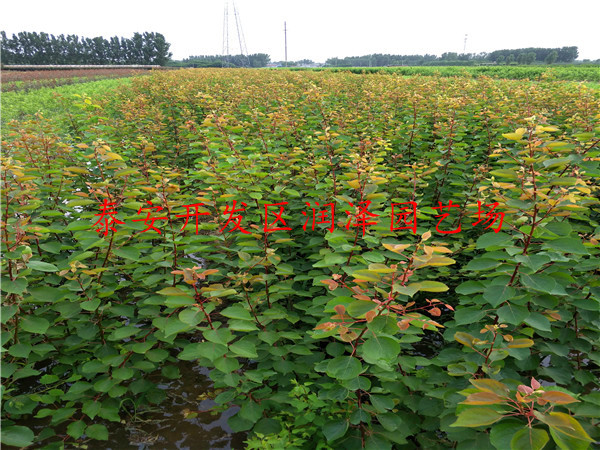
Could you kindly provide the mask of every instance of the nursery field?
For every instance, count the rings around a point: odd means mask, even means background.
[[[409,66],[387,67],[335,67],[313,68],[291,68],[287,70],[299,70],[343,72],[349,72],[360,74],[384,73],[408,76],[421,75],[453,77],[457,76],[466,77],[478,77],[483,76],[500,79],[512,79],[578,81],[600,82],[600,66],[596,65],[532,66],[506,66],[498,65],[496,66]]]
[[[256,449],[587,449],[600,440],[600,225],[600,91],[589,86],[551,80],[531,81],[372,73],[203,69],[173,71],[132,78],[113,90],[74,97],[68,114],[27,116],[3,125],[2,160],[2,443],[7,446],[45,448],[126,448],[135,442],[148,448],[212,448],[223,445]],[[166,404],[177,422],[190,423],[206,412],[216,415],[237,438],[217,445],[213,429],[180,439],[171,428],[162,432],[155,419]],[[185,392],[185,384],[207,374],[203,391]],[[136,441],[126,431],[143,429],[146,441]],[[171,409],[185,397],[194,405]]]
[[[3,92],[18,91],[28,91],[48,87],[50,88],[65,85],[75,84],[106,79],[119,78],[131,76],[145,72],[144,70],[112,68],[114,69],[83,69],[61,70],[29,70],[25,71],[13,70],[3,70],[1,82]]]

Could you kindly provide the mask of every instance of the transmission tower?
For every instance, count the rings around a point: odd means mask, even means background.
[[[239,46],[239,53],[242,57],[242,65],[249,67],[250,63],[240,16],[236,7],[235,0],[225,0],[224,7],[223,37],[222,56],[222,67],[232,65],[232,59],[230,43],[230,33],[231,33],[233,40],[233,33],[237,34],[237,39]],[[234,17],[233,21],[230,20],[230,10]],[[231,28],[235,26],[235,32],[230,32],[230,27]]]

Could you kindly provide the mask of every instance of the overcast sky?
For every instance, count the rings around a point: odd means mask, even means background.
[[[268,53],[273,61],[284,60],[284,20],[288,29],[288,60],[310,59],[321,63],[330,57],[356,56],[372,53],[410,54],[441,54],[445,52],[462,52],[467,33],[466,52],[475,53],[511,48],[579,46],[579,59],[600,59],[600,0],[413,0],[409,1],[361,0],[236,0],[235,4],[242,27],[249,53]],[[225,0],[159,0],[53,0],[4,1],[0,9],[0,28],[10,34],[22,31],[42,31],[53,34],[75,34],[88,37],[130,36],[137,31],[154,31],[162,33],[170,44],[174,59],[180,59],[193,55],[222,54]],[[239,53],[232,0],[229,0],[230,54]]]

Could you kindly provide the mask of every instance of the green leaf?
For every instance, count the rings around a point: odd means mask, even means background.
[[[205,339],[211,342],[218,343],[218,344],[227,345],[230,341],[234,339],[234,337],[230,330],[226,328],[219,328],[221,329],[209,330],[205,330],[203,333]]]
[[[229,345],[230,350],[234,353],[240,356],[247,358],[257,358],[258,356],[256,352],[256,344],[248,339],[243,338]]]
[[[53,264],[47,263],[42,261],[30,260],[27,264],[29,268],[36,270],[44,272],[57,272],[58,268]]]
[[[543,315],[537,312],[533,312],[525,319],[525,323],[529,325],[537,330],[544,331],[551,331],[551,325],[549,319]]]
[[[357,377],[363,370],[361,363],[358,359],[350,356],[339,356],[328,362],[327,369],[327,374],[331,377],[340,380],[348,380]]]
[[[31,352],[32,348],[31,344],[27,343],[18,343],[13,345],[9,348],[8,353],[12,356],[20,358],[27,358]]]
[[[555,250],[564,253],[568,253],[578,255],[585,255],[589,254],[588,250],[584,247],[582,242],[578,239],[574,238],[559,238],[554,240],[546,242],[543,247]]]
[[[376,364],[382,360],[386,362],[393,362],[400,353],[400,344],[390,337],[382,336],[376,336],[366,340],[361,346],[361,354],[366,363]]]
[[[50,325],[49,321],[44,318],[28,315],[20,322],[20,326],[22,330],[32,333],[45,334]]]
[[[547,275],[543,274],[520,274],[520,280],[523,286],[533,290],[550,294],[555,295],[567,295],[563,287],[557,283],[553,278]]]
[[[462,411],[459,414],[456,421],[449,426],[453,427],[475,427],[493,424],[504,416],[491,408],[470,408]]]
[[[15,315],[19,308],[20,307],[16,304],[11,305],[1,306],[0,315],[1,323],[4,324]]]
[[[551,412],[547,415],[541,413],[535,410],[535,415],[537,419],[543,422],[556,432],[578,440],[592,442],[594,441],[587,433],[575,418],[566,413],[558,412]]]
[[[549,256],[545,255],[516,255],[514,258],[516,261],[522,263],[526,267],[530,268],[534,272],[538,271],[543,265],[548,263],[552,260]]]
[[[462,307],[456,308],[454,315],[454,319],[457,325],[462,325],[467,324],[476,323],[486,316],[486,311],[478,306],[474,306],[470,307]]]
[[[24,278],[18,278],[11,281],[9,277],[2,276],[0,286],[1,290],[9,294],[11,293],[16,294],[22,294],[28,286],[28,281]]]
[[[101,301],[100,299],[94,299],[92,300],[86,301],[81,303],[80,305],[82,310],[89,311],[95,311],[98,307],[100,305]]]
[[[205,316],[200,309],[193,308],[189,308],[187,309],[183,309],[178,315],[178,317],[182,322],[192,326],[196,325],[205,320]],[[167,302],[164,303],[167,304]]]
[[[177,334],[181,332],[189,330],[191,327],[190,325],[183,322],[176,317],[172,316],[167,319],[166,324],[163,330],[166,338],[172,335]]]
[[[483,292],[485,288],[484,284],[478,281],[469,280],[469,281],[464,282],[457,286],[455,290],[457,294],[465,295],[469,295],[474,293]]]
[[[394,408],[395,404],[392,398],[379,395],[371,395],[370,397],[371,403],[376,409],[379,412],[385,412],[386,410],[390,410]]]
[[[384,414],[379,414],[376,416],[379,422],[386,430],[391,431],[395,431],[403,425],[403,421],[399,416],[394,413],[386,413]]]
[[[559,449],[564,450],[586,450],[590,448],[590,442],[586,440],[581,440],[556,431],[554,428],[550,427],[550,433],[554,441]]]
[[[221,313],[223,316],[234,319],[243,320],[249,320],[249,321],[253,320],[248,310],[239,305],[234,305],[224,309]]]
[[[330,253],[331,254],[326,254],[323,260],[317,262],[312,266],[316,268],[329,267],[340,264],[344,264],[347,261],[348,257],[340,254]]]
[[[246,401],[242,406],[239,412],[240,417],[245,419],[254,423],[261,419],[264,407],[253,401]]]
[[[511,440],[510,445],[511,450],[542,450],[549,440],[549,437],[546,431],[541,429],[524,426],[524,428],[517,432]]]
[[[85,421],[79,420],[78,421],[72,422],[68,425],[67,430],[67,434],[75,439],[78,439],[84,434],[86,427]]]
[[[222,372],[226,373],[230,373],[240,368],[240,365],[237,359],[229,357],[224,356],[224,357],[219,358],[214,361],[215,367]]]
[[[51,424],[53,425],[58,424],[68,419],[75,413],[76,409],[74,408],[60,408],[62,409],[53,410],[52,415]]]
[[[493,247],[505,247],[511,242],[512,238],[511,236],[505,233],[501,232],[497,233],[493,232],[489,232],[479,237],[476,243],[476,248],[481,249],[487,249]]]
[[[239,331],[246,332],[258,330],[258,329],[255,323],[245,320],[239,320],[235,319],[237,320],[230,320],[228,324],[229,324],[229,328],[234,331]]]
[[[365,450],[392,450],[392,444],[387,438],[377,434],[373,434],[368,437],[365,443]]]
[[[212,361],[226,354],[228,348],[224,345],[211,342],[202,342],[200,343],[193,343],[186,345],[182,352],[178,356],[179,359],[184,360],[194,360],[200,358],[206,358]]]
[[[323,426],[322,430],[328,442],[334,441],[344,436],[347,431],[349,426],[348,421],[344,420],[337,420],[328,422]]]
[[[374,309],[378,306],[375,302],[363,300],[358,300],[349,304],[346,309],[347,313],[352,317],[359,318],[365,314],[369,311]]]
[[[516,432],[510,442],[510,450],[542,450],[550,439],[547,432],[538,428],[530,428],[524,425],[524,428]]]
[[[96,417],[100,410],[102,405],[100,401],[88,400],[83,403],[82,412],[92,419]]]
[[[466,270],[475,271],[479,271],[494,268],[500,265],[501,261],[489,258],[475,258],[470,261],[464,268]]]
[[[108,440],[108,431],[106,426],[99,424],[95,424],[87,427],[86,434],[89,438],[97,440]]]
[[[115,369],[112,371],[112,375],[114,379],[119,380],[127,380],[133,378],[134,374],[135,373],[133,369],[129,367],[122,367]]]
[[[523,322],[530,314],[529,310],[526,307],[512,304],[507,304],[498,309],[497,313],[500,323],[504,323],[513,325],[517,326],[523,323]]]
[[[487,287],[484,292],[483,296],[485,300],[495,308],[504,302],[512,298],[516,295],[516,290],[512,286],[504,285],[494,285],[492,284]]]
[[[5,445],[12,446],[20,448],[29,446],[33,444],[34,435],[33,431],[27,427],[23,426],[3,426],[0,435],[0,442]]]
[[[39,302],[48,303],[54,303],[64,297],[67,294],[61,289],[49,286],[37,286],[29,289],[30,294]]]
[[[118,248],[113,250],[113,253],[122,258],[138,261],[140,258],[140,251],[137,247],[127,246],[129,247],[124,247]]]
[[[130,326],[123,326],[113,331],[109,337],[110,340],[121,340],[127,338],[137,333],[141,330],[134,326],[128,325]]]
[[[415,283],[410,283],[407,288],[415,288],[419,291],[432,292],[446,292],[449,288],[444,283],[433,281],[425,280],[427,281],[423,281]]]
[[[493,425],[490,431],[490,443],[498,450],[505,450],[510,449],[510,443],[512,438],[516,432],[522,430],[525,425],[524,422],[512,419],[508,419]]]

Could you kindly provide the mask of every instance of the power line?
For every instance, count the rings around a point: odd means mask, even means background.
[[[222,67],[232,65],[232,57],[229,39],[230,17],[230,9],[229,0],[225,0],[224,9],[223,34],[222,59]],[[237,34],[237,38],[239,46],[239,51],[242,58],[242,65],[250,67],[250,61],[240,16],[236,7],[234,0],[232,0],[231,3],[235,24],[235,31]]]

